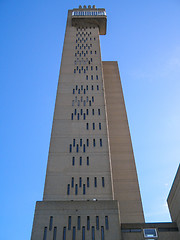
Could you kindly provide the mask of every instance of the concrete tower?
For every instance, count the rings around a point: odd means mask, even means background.
[[[54,114],[44,192],[43,201],[37,202],[35,212],[32,234],[31,240],[59,240],[80,239],[84,240],[105,239],[120,240],[121,236],[120,226],[124,223],[144,223],[144,218],[136,170],[128,124],[122,89],[117,62],[101,62],[99,35],[105,35],[107,19],[105,9],[98,9],[94,6],[81,7],[77,9],[69,10],[64,43]]]

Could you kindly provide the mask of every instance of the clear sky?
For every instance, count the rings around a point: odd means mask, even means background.
[[[67,15],[67,10],[76,7],[80,4],[93,5],[106,8],[108,20],[107,35],[100,37],[101,41],[102,60],[118,60],[121,77],[137,168],[146,222],[161,221],[170,221],[166,200],[180,160],[180,12],[180,0],[174,0],[105,0],[87,1],[33,0],[29,1],[15,0],[0,0],[0,101],[1,105],[0,132],[0,166],[1,172],[0,176],[1,192],[0,204],[1,210],[0,219],[1,239],[6,240],[13,238],[13,240],[21,240],[30,239],[35,206],[35,202],[42,199],[48,153],[56,93]]]

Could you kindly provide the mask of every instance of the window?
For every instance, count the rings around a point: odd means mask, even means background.
[[[106,186],[105,185],[104,177],[102,177],[102,187]]]
[[[88,85],[86,85],[86,90],[88,90]]]
[[[72,144],[70,144],[69,152],[72,152]]]
[[[96,229],[99,230],[99,216],[96,216]]]
[[[96,146],[95,139],[93,139],[93,147],[95,147]]]
[[[98,75],[96,75],[96,80],[98,80]]]
[[[74,69],[74,73],[76,73],[76,69]]]
[[[76,183],[75,188],[75,195],[79,194],[78,193],[78,185]]]
[[[85,195],[86,191],[85,184],[83,184],[83,195]]]
[[[101,130],[101,123],[99,123],[99,130]]]
[[[89,187],[89,177],[87,177],[87,187]]]
[[[91,229],[90,228],[90,218],[91,217],[87,216],[87,230]]]
[[[76,229],[77,228],[73,227],[73,233],[72,240],[75,240],[76,236]]]
[[[87,164],[89,167],[89,157],[87,157]]]
[[[93,80],[93,75],[91,75],[91,80]]]
[[[95,50],[95,55],[97,53]]]
[[[80,230],[81,226],[81,220],[80,216],[78,216],[77,221],[77,229]]]
[[[83,152],[85,152],[85,144],[83,144]]]
[[[79,112],[77,115],[77,120],[79,120]]]
[[[92,109],[92,115],[94,115],[94,109]]]
[[[92,92],[94,89],[93,84],[91,87]]]
[[[90,54],[92,54],[92,51],[90,51]]]
[[[88,99],[89,99],[87,95],[86,100],[88,103]]]
[[[45,227],[44,230],[43,240],[46,240],[47,236],[47,227]]]
[[[91,106],[91,99],[89,102],[89,106]]]
[[[99,85],[97,85],[97,90],[99,90]]]
[[[83,97],[81,95],[81,103],[83,101]]]
[[[73,147],[75,147],[75,139],[73,139]]]
[[[101,226],[101,240],[104,240],[104,228],[105,227]]]
[[[67,195],[71,194],[70,193],[70,184],[68,184],[67,187]]]
[[[86,109],[86,115],[90,114],[89,113],[88,109]]]
[[[86,75],[86,80],[88,80],[88,75]]]
[[[89,127],[89,123],[86,123],[86,128],[88,131]]]
[[[73,120],[73,112],[71,115],[71,120]]]
[[[98,115],[100,115],[100,109],[98,109]]]
[[[108,216],[105,216],[105,227],[107,231],[109,229],[109,225]]]
[[[69,216],[68,219],[68,230],[71,230],[71,216]]]
[[[53,240],[56,240],[57,228],[58,227],[54,227],[53,236]]]
[[[95,229],[93,225],[92,228],[92,240],[95,240]]]
[[[86,66],[86,70],[88,70],[88,66]]]
[[[83,225],[82,230],[82,240],[85,240],[85,227]]]
[[[79,145],[77,143],[76,148],[76,152],[79,152]]]
[[[73,89],[73,94],[75,94],[75,89]]]
[[[93,70],[93,66],[91,66],[91,70]]]
[[[80,89],[78,89],[78,94],[80,94]]]
[[[84,88],[84,94],[86,94],[86,90]]]
[[[79,162],[81,167],[82,163],[82,158],[81,155],[79,160],[81,161]]]
[[[100,147],[102,147],[102,139],[100,139]]]
[[[49,227],[50,232],[52,230],[53,222],[53,216],[50,216]]]
[[[97,177],[94,177],[94,187],[97,187]]]
[[[76,116],[77,111],[75,108],[74,113]]]
[[[84,106],[86,106],[86,101],[84,99]]]
[[[143,229],[144,233],[144,237],[147,238],[158,237],[156,229],[152,229],[154,228],[150,229]]]
[[[79,181],[79,187],[82,187],[82,178],[80,176]]]
[[[63,230],[63,240],[66,240],[66,227],[64,227]]]
[[[93,123],[93,130],[95,130],[95,123]]]
[[[83,117],[84,121],[86,118],[86,114],[84,112]]]
[[[74,177],[72,177],[71,184],[72,189],[74,186]]]
[[[75,163],[75,157],[72,157],[72,164],[74,167]]]
[[[98,68],[96,65],[96,70],[97,72]]]
[[[89,147],[89,139],[87,139],[87,147]]]
[[[82,139],[80,139],[80,146],[82,146]]]
[[[94,96],[92,96],[92,102],[94,102]]]

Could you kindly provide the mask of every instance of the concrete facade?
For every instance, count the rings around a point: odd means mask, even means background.
[[[157,224],[145,224],[136,168],[129,129],[123,94],[117,62],[101,62],[99,35],[105,35],[107,19],[105,9],[86,6],[68,11],[68,15],[63,50],[56,99],[51,136],[45,184],[44,188],[43,201],[37,202],[35,212],[31,240],[70,240],[96,240],[94,239],[104,240],[159,239],[167,239],[176,240],[179,233],[177,223]],[[147,238],[143,233],[146,228],[155,232],[157,236]],[[176,206],[179,200],[179,194],[177,198]],[[174,220],[179,221],[175,215]]]

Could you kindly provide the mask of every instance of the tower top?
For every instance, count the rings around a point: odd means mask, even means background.
[[[107,18],[105,9],[103,8],[96,8],[96,7],[94,4],[91,8],[90,4],[88,7],[85,5],[82,7],[80,4],[79,8],[74,8],[72,11],[72,25],[76,27],[97,26],[99,27],[99,34],[101,35],[105,35],[106,33]]]

